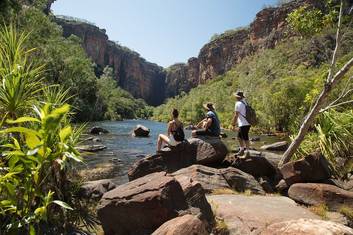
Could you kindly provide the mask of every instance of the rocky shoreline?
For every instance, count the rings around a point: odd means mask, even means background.
[[[332,179],[328,163],[319,152],[277,168],[281,156],[275,153],[252,151],[249,157],[238,157],[230,153],[220,138],[192,138],[173,148],[167,147],[154,155],[138,159],[128,172],[129,182],[118,187],[108,179],[88,182],[83,185],[82,195],[98,200],[97,213],[105,234],[142,234],[249,234],[353,234],[352,221],[349,212],[353,211],[353,186],[353,179],[345,182]],[[314,210],[321,207],[326,208],[321,214]],[[278,143],[271,146],[283,148],[284,144]]]

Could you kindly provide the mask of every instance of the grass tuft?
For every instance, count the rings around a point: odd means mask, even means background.
[[[328,218],[327,214],[328,210],[328,207],[324,204],[319,204],[321,205],[317,205],[309,207],[309,210],[321,217],[322,219],[327,220]]]

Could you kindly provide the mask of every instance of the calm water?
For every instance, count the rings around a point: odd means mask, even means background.
[[[93,154],[85,154],[84,157],[86,165],[85,167],[85,171],[98,171],[96,172],[105,171],[107,166],[111,169],[109,175],[103,178],[112,178],[118,184],[128,182],[127,172],[133,163],[145,155],[155,153],[156,147],[156,140],[159,133],[165,133],[167,125],[164,123],[146,120],[127,120],[123,121],[109,121],[93,123],[90,125],[98,125],[108,130],[111,133],[93,137],[99,137],[102,141],[97,143],[89,141],[84,144],[101,144],[107,146],[107,149]],[[132,131],[139,123],[151,129],[150,138],[137,138],[132,136]],[[231,151],[237,147],[236,141],[232,138],[236,134],[232,132],[226,131],[228,137],[224,140]],[[273,137],[261,136],[261,142],[255,142],[252,146],[256,148],[265,143],[271,143],[279,140],[278,137]],[[191,131],[186,131],[186,137],[191,137]]]

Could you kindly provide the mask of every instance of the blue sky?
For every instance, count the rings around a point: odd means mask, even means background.
[[[203,45],[209,41],[210,37],[216,33],[221,33],[226,30],[248,25],[254,18],[257,12],[262,9],[264,5],[274,5],[278,0],[162,0],[57,0],[52,7],[54,14],[61,15],[66,15],[85,19],[96,24],[98,27],[106,29],[108,35],[110,40],[117,41],[141,54],[141,56],[150,61],[165,67],[178,62],[186,62],[188,58],[198,55],[199,51]]]

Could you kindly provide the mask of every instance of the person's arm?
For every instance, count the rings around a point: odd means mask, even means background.
[[[202,128],[203,125],[206,120],[207,119],[203,119],[203,120],[199,122],[196,126],[198,128]]]
[[[172,129],[171,128],[172,124],[171,126],[171,122],[168,123],[167,134],[168,138],[171,134]]]
[[[235,127],[237,126],[237,120],[239,116],[239,112],[238,111],[234,111],[232,122],[232,126]]]
[[[235,109],[233,117],[232,124],[233,130],[237,130],[237,124],[238,126],[237,121],[238,119],[240,114],[239,111],[239,104],[240,103],[236,102],[235,107]]]
[[[207,121],[205,127],[206,131],[212,124],[212,118],[207,118]]]

